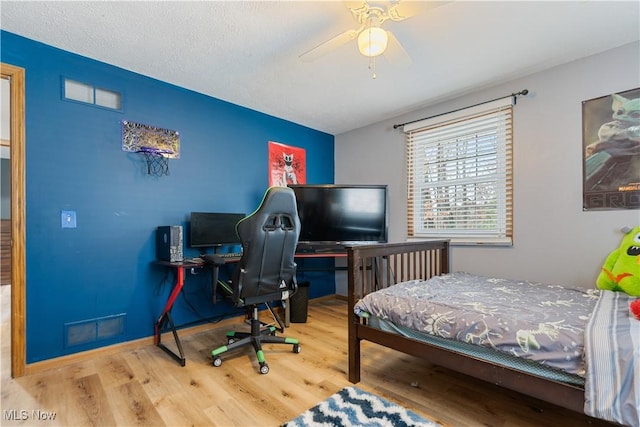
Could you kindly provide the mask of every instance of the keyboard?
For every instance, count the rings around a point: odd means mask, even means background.
[[[241,258],[242,256],[242,252],[234,252],[230,253],[218,253],[213,255],[218,256],[222,258]]]

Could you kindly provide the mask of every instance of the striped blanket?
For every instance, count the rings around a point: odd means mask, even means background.
[[[622,292],[602,291],[585,332],[585,350],[584,355],[587,368],[585,388],[585,403],[584,412],[588,415],[629,426],[640,426],[640,321],[635,319],[629,312],[629,304],[634,298]]]

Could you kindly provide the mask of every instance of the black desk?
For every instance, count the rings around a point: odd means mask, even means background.
[[[156,260],[153,264],[175,269],[176,271],[176,281],[163,310],[161,314],[155,323],[154,328],[154,336],[155,344],[167,353],[184,367],[186,364],[186,359],[171,315],[171,311],[176,299],[184,287],[185,275],[185,269],[202,268],[216,268],[208,265],[203,262],[188,262],[190,261],[175,262]],[[162,332],[172,332],[179,354],[177,354],[162,343]],[[290,313],[289,300],[286,301],[284,313],[285,317],[284,322],[286,327],[290,327]],[[222,257],[225,264],[237,263],[241,258],[238,257]],[[214,281],[217,281],[217,273],[214,277]]]
[[[211,268],[204,263],[191,262],[187,261],[177,262],[173,262],[157,260],[153,264],[172,268],[176,270],[176,281],[169,297],[161,314],[155,323],[154,328],[154,332],[155,344],[166,352],[183,366],[185,366],[186,361],[182,347],[171,315],[171,311],[176,299],[184,287],[185,269],[200,268]],[[163,344],[161,340],[163,332],[167,332],[171,331],[180,354],[177,354]],[[224,258],[224,263],[234,263],[239,261],[239,258]]]
[[[173,262],[157,260],[154,264],[176,269],[176,281],[165,306],[154,326],[155,330],[154,332],[155,344],[166,352],[183,366],[185,366],[186,362],[181,344],[176,331],[175,325],[171,316],[171,311],[177,297],[182,290],[184,285],[184,268],[201,268],[205,265],[201,263],[185,262]],[[163,332],[172,331],[179,353],[179,355],[175,353],[163,344],[161,340]]]
[[[176,299],[184,287],[185,275],[185,270],[189,270],[195,268],[213,268],[203,262],[190,262],[188,261],[176,262],[157,260],[153,264],[176,269],[176,280],[173,288],[162,312],[155,323],[154,328],[154,336],[155,344],[167,353],[184,367],[186,364],[186,360],[183,349],[178,336],[176,328],[171,315],[171,311]],[[318,251],[316,252],[300,252],[295,255],[296,258],[330,258],[347,257],[346,251],[342,252],[328,251]],[[177,354],[167,347],[162,342],[162,333],[172,332],[179,354]],[[286,328],[290,326],[290,306],[288,300],[285,305],[284,320]],[[225,264],[236,263],[241,259],[238,257],[222,257]]]

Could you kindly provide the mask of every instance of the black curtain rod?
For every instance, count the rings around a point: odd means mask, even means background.
[[[415,123],[420,121],[429,119],[441,116],[447,114],[459,111],[488,103],[509,97],[513,97],[515,105],[517,96],[523,95],[523,96],[528,94],[528,89],[523,90],[515,93],[479,103],[466,107],[461,108],[447,112],[420,119],[415,120],[400,124],[394,124],[392,128],[396,129],[405,125]]]

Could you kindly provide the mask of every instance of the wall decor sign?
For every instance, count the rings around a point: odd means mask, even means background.
[[[122,150],[132,152],[153,152],[161,155],[165,158],[177,159],[180,158],[180,144],[179,133],[175,131],[138,123],[122,120]]]
[[[306,184],[306,154],[304,149],[290,146],[270,141],[268,145],[269,157],[269,162],[268,166],[269,172],[269,186],[287,186],[290,184]]]
[[[583,148],[583,210],[636,209],[640,209],[640,88],[629,90],[585,101],[582,102]]]

